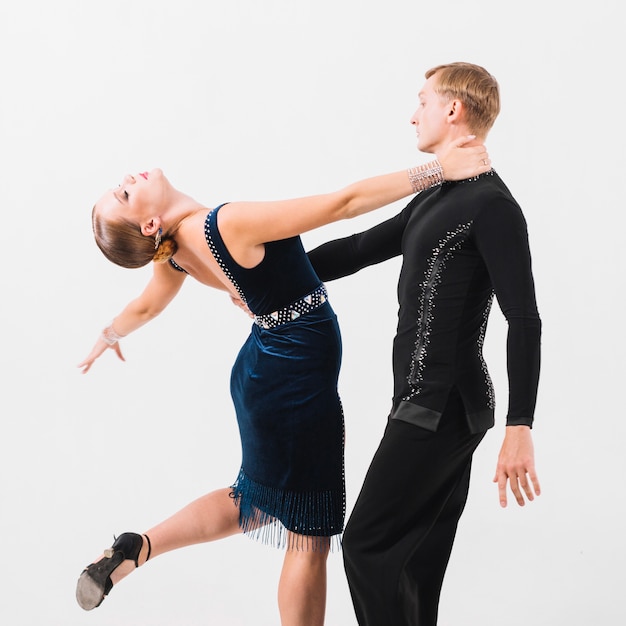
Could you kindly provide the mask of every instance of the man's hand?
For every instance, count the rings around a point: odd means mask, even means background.
[[[540,495],[541,491],[534,464],[534,450],[530,427],[529,426],[507,426],[504,440],[499,454],[495,476],[493,482],[498,484],[499,500],[502,507],[507,507],[506,487],[508,482],[518,504],[523,507],[525,503],[524,493],[529,502],[534,500],[535,495]]]

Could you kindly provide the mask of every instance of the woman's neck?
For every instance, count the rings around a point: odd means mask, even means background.
[[[166,210],[162,213],[161,218],[163,232],[172,235],[179,229],[181,224],[187,219],[202,210],[206,210],[204,206],[191,197],[176,190],[174,192]]]

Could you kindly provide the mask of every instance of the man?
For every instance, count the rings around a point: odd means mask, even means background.
[[[324,244],[308,254],[321,280],[332,280],[401,254],[403,259],[398,286],[399,307],[397,333],[393,345],[394,394],[392,407],[382,441],[373,459],[344,534],[344,562],[358,622],[363,626],[436,625],[440,592],[458,523],[467,498],[473,452],[494,422],[494,390],[481,352],[493,294],[508,322],[507,356],[509,381],[509,403],[505,438],[499,455],[495,478],[502,507],[507,505],[507,483],[520,506],[540,493],[531,435],[539,374],[541,322],[537,311],[526,225],[521,209],[499,176],[492,170],[473,179],[446,183],[417,195],[399,215],[363,233]],[[411,122],[416,128],[420,151],[437,154],[447,143],[463,135],[475,134],[475,143],[483,143],[500,110],[499,84],[484,68],[469,63],[454,63],[429,69]]]

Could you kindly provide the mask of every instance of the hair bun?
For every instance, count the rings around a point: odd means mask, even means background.
[[[159,246],[155,252],[152,260],[157,263],[167,262],[176,252],[178,247],[175,240],[170,237],[164,237],[161,241]]]

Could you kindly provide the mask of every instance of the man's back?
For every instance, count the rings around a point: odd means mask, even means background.
[[[398,284],[399,312],[397,334],[394,341],[394,417],[435,431],[451,387],[457,387],[462,396],[471,431],[481,432],[493,425],[494,394],[487,368],[482,356],[482,347],[494,290],[514,336],[521,335],[525,344],[536,348],[514,356],[528,361],[524,376],[513,381],[513,396],[518,386],[528,390],[527,377],[538,377],[539,335],[540,324],[535,299],[525,221],[520,208],[499,176],[493,171],[470,180],[444,183],[441,187],[419,195],[405,210],[407,214],[402,239],[403,263]],[[528,407],[512,418],[532,416],[535,398],[523,393]]]

